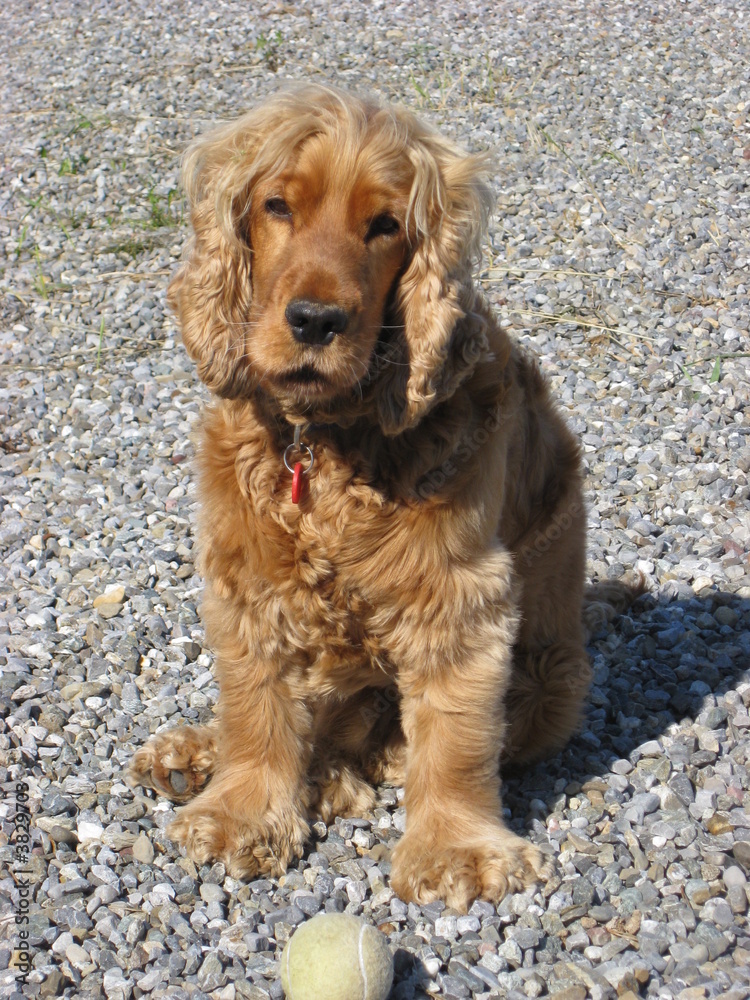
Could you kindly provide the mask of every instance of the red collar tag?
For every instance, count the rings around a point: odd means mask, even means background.
[[[291,490],[291,499],[294,504],[298,504],[301,498],[304,480],[304,471],[302,462],[297,462],[294,466]]]
[[[283,457],[284,464],[288,471],[292,473],[291,499],[294,504],[298,504],[303,494],[304,478],[312,469],[314,462],[314,455],[311,447],[301,442],[302,425],[295,425],[294,442],[286,448]],[[291,465],[292,456],[301,454],[307,456],[308,463],[306,468],[300,460]]]

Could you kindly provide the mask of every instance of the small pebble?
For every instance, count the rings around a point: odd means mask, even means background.
[[[142,834],[133,842],[132,853],[135,859],[149,865],[153,861],[155,853],[153,845],[151,841],[145,834]]]

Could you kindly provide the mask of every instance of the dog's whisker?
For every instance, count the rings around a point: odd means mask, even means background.
[[[229,329],[249,330],[257,330],[263,325],[261,320],[252,320],[250,321],[233,321],[228,323],[227,325]]]
[[[378,355],[380,354],[374,356],[374,365],[391,365],[395,367],[400,367],[409,368],[410,366],[408,362],[398,361],[385,355]]]

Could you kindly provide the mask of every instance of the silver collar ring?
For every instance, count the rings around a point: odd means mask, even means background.
[[[296,424],[294,431],[294,441],[285,450],[283,457],[284,464],[289,472],[294,473],[294,466],[290,462],[290,456],[297,452],[300,456],[306,454],[309,461],[307,468],[303,470],[306,475],[312,470],[314,463],[314,457],[312,449],[308,445],[301,443],[302,425]]]

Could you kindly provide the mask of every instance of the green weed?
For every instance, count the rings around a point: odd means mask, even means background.
[[[90,158],[84,153],[76,157],[66,157],[61,161],[58,171],[58,176],[73,176],[81,173],[88,163]]]
[[[49,287],[48,280],[43,271],[41,255],[39,248],[35,247],[33,255],[36,264],[37,274],[34,283],[34,288],[41,297],[46,300],[49,298]]]
[[[630,174],[636,177],[640,172],[640,166],[636,160],[631,161],[614,149],[607,147],[600,155],[597,159],[610,159],[627,169]]]
[[[108,252],[118,254],[124,254],[134,260],[144,252],[155,246],[157,241],[151,238],[139,239],[133,236],[117,242],[107,245],[106,250]]]
[[[103,315],[100,322],[99,337],[97,351],[96,366],[98,370],[101,365],[101,358],[105,328],[105,321]]]
[[[179,221],[172,208],[173,201],[180,193],[175,189],[170,189],[165,198],[159,195],[152,186],[147,195],[151,210],[150,217],[147,224],[149,228],[156,229],[176,226]]]
[[[283,40],[283,35],[277,28],[268,36],[261,33],[256,40],[255,49],[262,57],[271,72],[276,73],[281,63],[280,53],[279,50]]]

